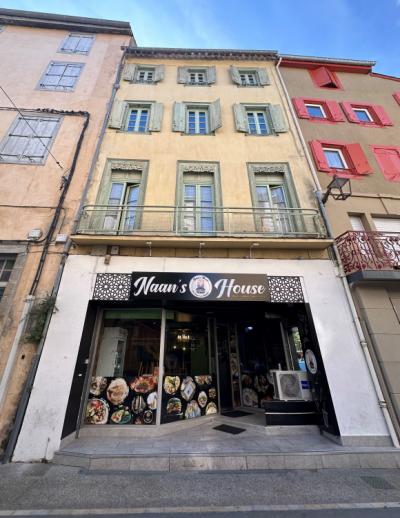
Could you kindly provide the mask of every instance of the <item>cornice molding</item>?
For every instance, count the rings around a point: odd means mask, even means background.
[[[131,56],[139,57],[175,59],[210,60],[229,60],[264,61],[268,60],[273,61],[277,60],[279,54],[274,50],[251,50],[217,49],[202,49],[168,48],[142,47],[126,47],[126,53]]]

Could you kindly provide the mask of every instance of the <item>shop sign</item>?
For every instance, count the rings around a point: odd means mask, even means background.
[[[132,274],[130,300],[143,299],[147,300],[154,299],[182,300],[245,301],[271,301],[268,287],[268,280],[266,275],[228,274],[222,274],[208,273],[204,274],[194,273],[187,273],[141,272]]]

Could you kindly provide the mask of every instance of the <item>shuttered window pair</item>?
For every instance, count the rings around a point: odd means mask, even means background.
[[[218,98],[216,101],[205,104],[196,104],[175,102],[173,108],[173,118],[172,127],[173,131],[190,134],[208,134],[212,133],[222,126],[221,110],[220,101]]]
[[[393,126],[393,123],[382,106],[362,103],[348,102],[342,102],[341,105],[348,121],[353,123],[380,126]]]
[[[214,66],[204,67],[188,67],[184,66],[182,67],[178,67],[178,75],[177,80],[179,84],[205,86],[215,83],[216,79],[216,69]]]
[[[287,124],[280,105],[255,105],[235,104],[233,107],[236,130],[242,132],[254,135],[266,135],[286,132],[288,131]]]
[[[232,82],[238,85],[243,87],[256,86],[265,86],[270,84],[270,81],[267,72],[265,68],[238,68],[234,66],[230,66],[230,73]]]
[[[144,103],[139,103],[115,100],[108,124],[110,128],[131,132],[144,132],[161,131],[163,115],[163,104],[154,102]]]
[[[92,35],[72,33],[65,38],[60,47],[59,52],[74,54],[80,54],[87,55],[90,50],[94,40],[94,36]]]
[[[339,105],[336,101],[307,98],[295,98],[291,100],[299,118],[321,121],[341,122],[346,121]]]
[[[79,78],[84,65],[80,63],[51,62],[39,83],[39,88],[46,90],[69,91],[73,91]]]
[[[125,65],[122,76],[123,80],[135,83],[148,83],[153,84],[163,80],[164,76],[164,65],[141,65],[129,63]]]
[[[359,177],[368,174],[372,172],[371,167],[359,143],[346,143],[334,141],[323,141],[315,140],[310,142],[310,147],[318,170],[341,177]]]
[[[7,135],[0,144],[0,162],[35,164],[43,164],[46,158],[56,133],[60,119],[59,117],[50,117],[30,116],[19,116],[14,122]]]

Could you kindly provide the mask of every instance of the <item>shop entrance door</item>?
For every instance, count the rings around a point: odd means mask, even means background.
[[[240,388],[239,363],[238,359],[236,326],[233,322],[216,320],[216,335],[218,359],[219,389],[221,410],[231,409],[241,405]]]

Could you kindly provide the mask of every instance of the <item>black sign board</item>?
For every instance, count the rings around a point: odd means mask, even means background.
[[[267,276],[263,275],[239,274],[192,273],[141,272],[132,274],[132,279],[130,295],[130,300],[178,300],[183,301],[187,300],[224,301],[259,301],[270,302]]]

